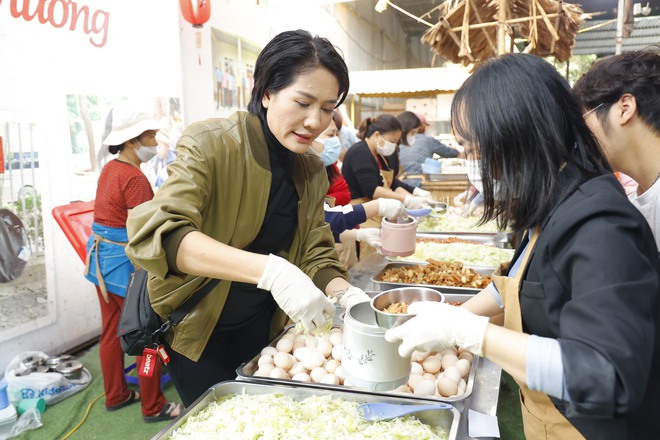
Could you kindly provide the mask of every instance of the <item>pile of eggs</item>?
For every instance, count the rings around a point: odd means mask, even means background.
[[[422,352],[414,351],[411,357],[411,373],[407,383],[394,390],[400,392],[441,397],[455,397],[465,393],[473,359],[473,354],[461,348],[449,348],[439,352]]]
[[[280,379],[336,385],[351,385],[344,382],[344,372],[341,363],[343,352],[343,334],[340,328],[333,328],[327,337],[319,338],[302,336],[292,327],[276,341],[275,346],[268,346],[261,350],[254,376],[276,379]],[[411,372],[408,382],[392,391],[440,397],[453,397],[465,394],[473,357],[471,353],[462,349],[449,348],[440,352],[423,353],[414,351],[411,360]],[[307,341],[313,343],[308,346]]]

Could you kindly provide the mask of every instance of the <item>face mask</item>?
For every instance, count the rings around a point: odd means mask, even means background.
[[[416,140],[415,135],[411,134],[409,134],[406,139],[407,141],[408,146],[412,146]]]
[[[466,160],[466,169],[469,180],[474,187],[481,193],[483,193],[483,187],[480,168],[480,160]]]
[[[156,146],[152,147],[144,146],[137,141],[139,147],[136,151],[136,153],[139,158],[142,162],[147,162],[156,155],[157,151],[157,147]]]
[[[334,164],[338,159],[340,155],[341,149],[341,144],[339,138],[335,136],[327,139],[323,139],[324,149],[321,154],[321,158],[325,167]]]
[[[389,156],[395,152],[396,148],[396,144],[392,142],[385,140],[384,141],[384,146],[377,146],[377,152],[382,155],[385,156]]]

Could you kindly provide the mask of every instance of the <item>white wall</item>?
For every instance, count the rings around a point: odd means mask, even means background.
[[[100,334],[100,318],[98,302],[93,285],[83,278],[83,264],[50,214],[52,208],[77,199],[89,200],[94,198],[96,177],[76,180],[72,163],[68,116],[65,98],[67,94],[140,97],[181,97],[181,78],[178,21],[178,0],[93,0],[49,1],[5,0],[0,3],[0,121],[27,120],[35,123],[39,141],[40,172],[44,173],[44,186],[36,189],[42,194],[48,293],[50,316],[0,333],[0,377],[11,357],[24,350],[41,350],[53,354],[79,344]],[[74,4],[80,9],[86,6],[91,11],[86,34],[82,20],[71,30],[70,7]],[[23,16],[13,17],[12,10],[22,10],[24,4],[29,4],[29,14],[33,14],[41,4],[46,6],[43,13],[46,23],[39,23],[39,15],[28,22]]]

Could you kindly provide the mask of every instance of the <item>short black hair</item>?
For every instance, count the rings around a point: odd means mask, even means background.
[[[401,124],[402,128],[402,134],[400,143],[408,146],[407,137],[409,132],[423,125],[417,115],[410,111],[405,111],[396,116]]]
[[[454,97],[451,108],[451,119],[454,132],[466,141],[475,154],[481,161],[481,171],[484,193],[484,214],[481,221],[496,219],[503,229],[510,223],[518,231],[538,226],[547,218],[555,200],[562,192],[558,177],[561,169],[569,163],[575,165],[585,179],[611,171],[596,140],[583,119],[580,107],[568,83],[551,64],[536,56],[527,54],[507,54],[484,63],[465,81]],[[499,180],[498,201],[494,194],[494,179]]]
[[[263,48],[257,58],[254,70],[254,85],[248,107],[248,111],[259,116],[262,121],[266,121],[266,110],[263,106],[262,99],[266,92],[276,92],[285,88],[294,82],[301,73],[321,67],[327,70],[335,76],[339,85],[339,93],[336,107],[340,105],[345,99],[349,89],[349,80],[348,69],[342,56],[338,50],[329,40],[316,36],[304,30],[284,31],[276,36]]]
[[[579,100],[583,111],[594,109],[599,106],[595,111],[600,123],[607,129],[608,125],[606,116],[611,106],[625,94],[629,93],[635,97],[638,115],[656,134],[660,134],[660,47],[656,46],[644,50],[628,52],[602,59],[593,64],[589,71],[582,76],[576,83],[573,89]]]
[[[372,136],[377,131],[382,134],[395,131],[403,131],[401,124],[395,116],[388,114],[382,114],[374,118],[368,117],[363,120],[358,128],[357,138],[364,140]]]

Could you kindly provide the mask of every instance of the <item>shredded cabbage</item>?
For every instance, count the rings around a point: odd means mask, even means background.
[[[301,322],[296,323],[294,328],[297,333],[302,334],[305,340],[307,346],[312,348],[316,348],[319,342],[323,340],[327,340],[333,325],[333,317],[324,311],[325,321],[323,325],[315,328],[311,333],[307,331],[304,327]]]
[[[457,214],[447,212],[447,213],[434,216],[435,217],[428,216],[422,219],[419,223],[417,228],[418,232],[484,232],[491,233],[498,232],[497,221],[490,221],[482,225],[476,225],[479,221],[479,217],[468,216],[464,217]]]
[[[413,439],[417,440],[432,439],[446,440],[448,436],[448,429],[426,425],[412,416],[408,416],[380,422],[369,422],[361,420],[357,415],[358,403],[339,399],[334,399],[330,396],[315,396],[299,401],[280,393],[256,395],[243,394],[225,396],[191,416],[171,434],[170,440],[206,440],[213,438],[233,440],[261,439],[259,440],[292,439],[373,439],[394,440]]]
[[[434,259],[440,261],[460,262],[467,266],[485,266],[498,268],[501,263],[509,262],[512,259],[514,250],[508,249],[503,249],[488,245],[463,243],[447,243],[425,242],[417,242],[414,254],[406,257],[396,257],[397,260],[410,261],[425,261],[428,259]]]

